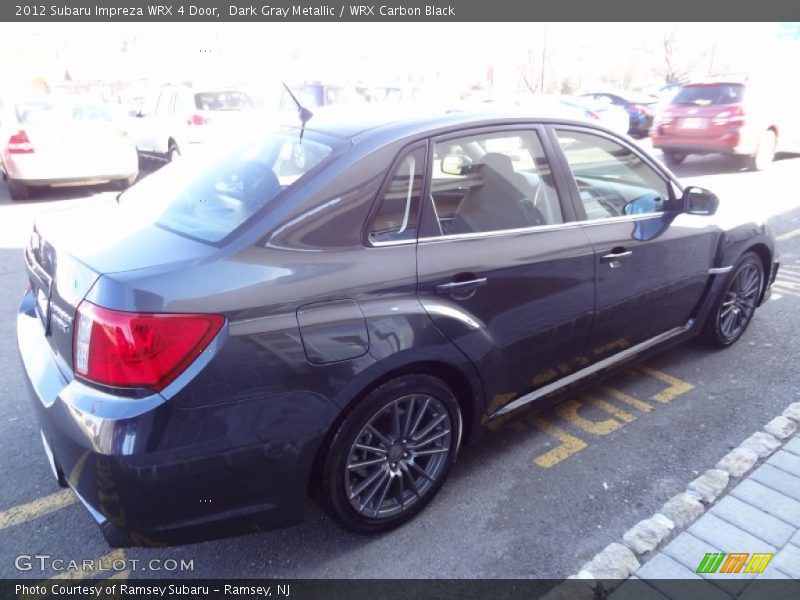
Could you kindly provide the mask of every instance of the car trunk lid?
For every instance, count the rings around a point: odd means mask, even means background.
[[[72,349],[76,309],[102,275],[202,259],[214,251],[215,247],[177,235],[155,225],[138,222],[120,213],[121,207],[112,201],[72,210],[54,211],[38,219],[25,250],[25,259],[32,292],[36,301],[36,311],[59,367],[67,378],[72,378]]]

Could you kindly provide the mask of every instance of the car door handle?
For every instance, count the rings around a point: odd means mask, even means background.
[[[487,277],[477,278],[465,281],[455,281],[437,285],[435,289],[438,294],[450,294],[468,291],[483,286],[487,283]]]
[[[626,259],[632,255],[632,250],[626,250],[623,248],[614,248],[610,253],[605,255],[601,257],[601,262],[605,263],[609,263],[617,261]]]

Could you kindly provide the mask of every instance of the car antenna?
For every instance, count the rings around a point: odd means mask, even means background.
[[[301,105],[299,101],[285,82],[282,83],[284,87],[298,108],[298,115],[301,121],[301,128],[299,140],[301,144],[306,123],[313,117],[313,113],[308,109]]]

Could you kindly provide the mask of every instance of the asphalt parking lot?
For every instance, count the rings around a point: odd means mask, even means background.
[[[123,572],[79,573],[83,577],[276,577],[281,578],[416,577],[562,577],[574,573],[586,560],[685,487],[687,483],[800,396],[795,358],[800,354],[800,199],[793,186],[800,168],[800,157],[783,157],[764,173],[741,172],[732,160],[721,157],[691,157],[675,171],[684,181],[710,188],[726,202],[769,216],[778,237],[783,268],[772,299],[761,308],[749,330],[733,348],[715,352],[691,342],[678,346],[537,417],[514,422],[464,450],[442,492],[416,520],[398,530],[374,538],[345,533],[310,505],[306,522],[294,528],[176,548],[110,550],[88,514],[52,478],[25,391],[16,349],[15,312],[26,283],[20,251],[37,212],[114,199],[112,186],[42,191],[28,202],[12,203],[4,185],[0,185],[0,470],[0,576],[42,579],[58,574],[50,568],[17,571],[16,556],[42,554],[65,559],[132,558]],[[151,559],[193,561],[193,571],[144,571]]]

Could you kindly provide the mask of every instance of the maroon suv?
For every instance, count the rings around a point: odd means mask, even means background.
[[[663,150],[666,162],[673,165],[681,163],[688,154],[700,154],[717,153],[740,156],[746,161],[748,167],[755,170],[763,169],[773,161],[776,150],[800,150],[800,120],[795,109],[790,108],[790,94],[779,85],[771,86],[755,83],[747,79],[730,78],[691,83],[684,85],[656,121],[652,134],[654,147]]]

